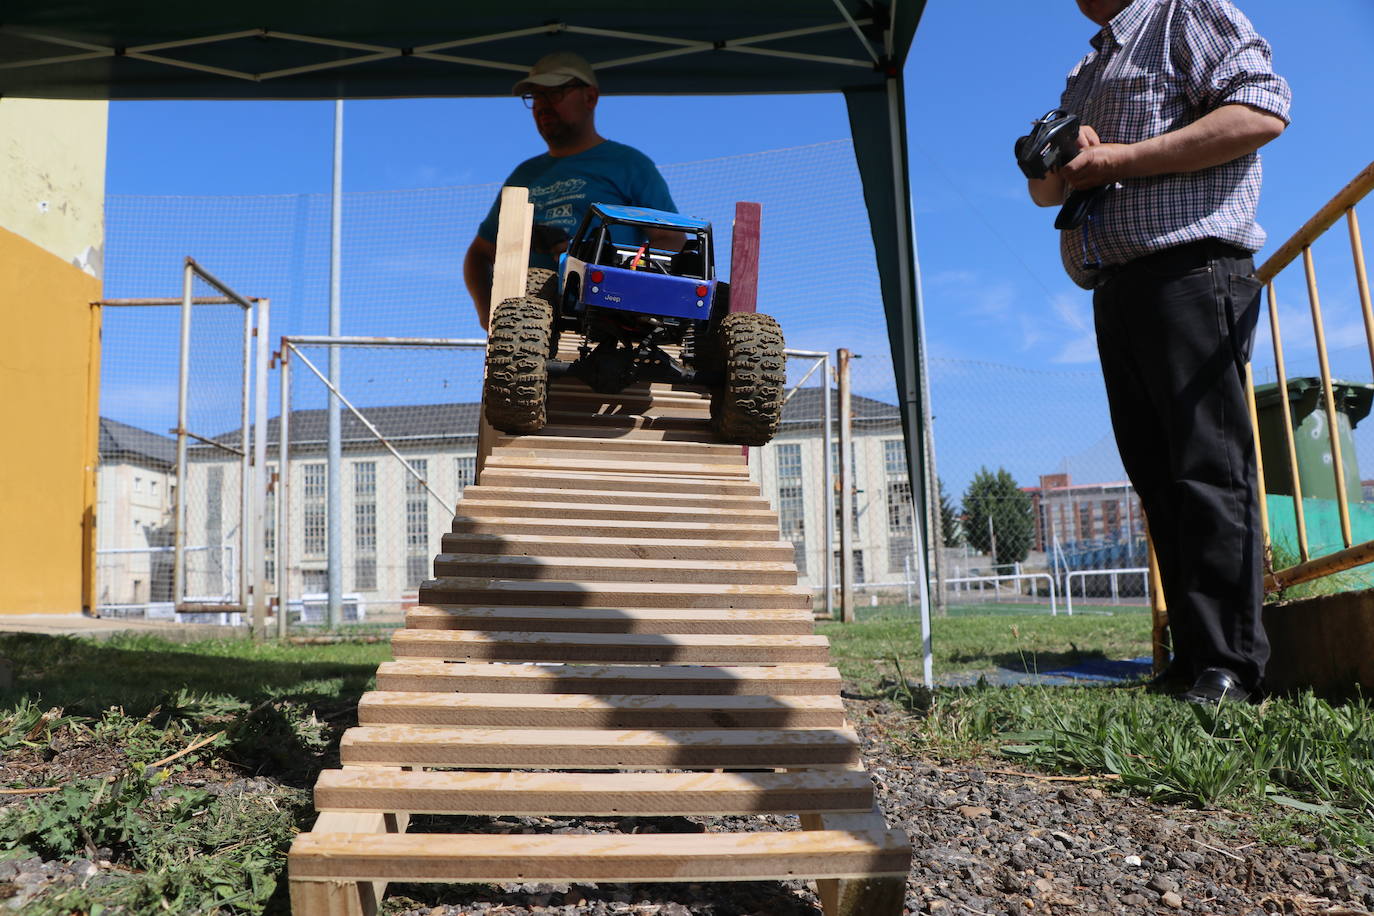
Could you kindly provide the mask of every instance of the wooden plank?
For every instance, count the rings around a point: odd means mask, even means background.
[[[375,916],[387,885],[386,881],[339,880],[326,882],[316,881],[301,882],[291,875],[288,887],[293,916]],[[313,829],[323,834],[375,834],[387,832],[388,822],[385,814],[378,811],[330,811],[319,814]],[[394,775],[397,771],[390,768],[377,768],[376,775],[383,778]]]
[[[589,419],[578,419],[560,412],[557,418],[557,425],[545,427],[541,432],[566,438],[580,438],[601,439],[613,434],[618,440],[633,442],[699,443],[711,441],[714,435],[710,430],[708,418],[691,425],[685,424],[679,427],[652,426],[617,427],[612,430]]]
[[[492,449],[492,459],[522,458],[564,464],[579,461],[591,461],[596,468],[608,468],[618,464],[637,466],[648,465],[672,468],[674,473],[743,474],[747,476],[747,467],[739,454],[721,454],[709,452],[693,452],[666,456],[660,453],[648,453],[632,448],[595,448],[592,443],[587,443],[585,448],[569,448],[549,447],[535,440],[525,439],[518,444],[498,445]]]
[[[528,188],[507,186],[501,189],[496,252],[493,269],[491,304],[493,308],[505,299],[523,297],[525,293],[529,256],[529,243],[533,219],[533,208],[529,201]]]
[[[757,299],[761,222],[761,206],[758,202],[737,202],[732,230],[730,288],[730,312],[755,312],[757,308]]]
[[[466,630],[423,630],[399,629],[393,633],[391,645],[396,658],[437,658],[449,660],[500,661],[552,661],[570,663],[711,664],[740,665],[769,664],[824,664],[828,659],[828,640],[822,636],[739,636],[684,634],[670,635],[648,634],[489,632]]]
[[[461,502],[457,509],[457,517],[471,518],[490,517],[514,518],[529,517],[542,518],[556,515],[568,520],[598,519],[611,521],[685,523],[691,522],[704,523],[727,521],[731,524],[775,525],[777,516],[770,508],[736,509],[724,517],[719,510],[657,505],[631,505],[598,503],[538,502],[527,499],[509,500],[480,499]]]
[[[415,629],[461,630],[469,629],[538,632],[544,631],[606,633],[806,635],[814,630],[813,612],[805,609],[713,609],[621,608],[473,607],[450,605],[422,605],[408,610],[405,627]]]
[[[528,835],[410,835],[380,838],[366,834],[298,835],[288,857],[293,879],[329,880],[344,876],[393,881],[430,881],[480,883],[596,881],[600,882],[790,880],[803,876],[850,877],[878,874],[906,875],[911,851],[905,837],[895,830],[876,834],[853,834],[836,830],[744,833],[532,836]]]
[[[858,736],[849,728],[793,729],[708,729],[652,730],[475,728],[395,726],[360,726],[347,730],[340,741],[340,760],[347,765],[373,765],[438,767],[612,770],[634,768],[742,768],[839,767],[856,763],[858,759]]]
[[[566,376],[553,381],[550,386],[551,392],[561,397],[566,394],[576,396],[580,395],[616,398],[629,397],[655,397],[664,396],[682,398],[690,398],[695,397],[709,400],[710,390],[707,386],[677,383],[638,381],[628,386],[620,392],[610,395],[595,392],[580,379]]]
[[[459,577],[438,577],[423,582],[419,590],[419,601],[424,604],[525,605],[621,607],[732,608],[811,608],[813,600],[811,590],[799,586],[672,583],[643,583],[494,579]]]
[[[637,582],[698,582],[744,584],[796,584],[797,572],[793,563],[717,560],[660,560],[648,565],[643,560],[586,556],[573,558],[498,554],[443,554],[436,555],[433,565],[434,575],[523,579]]]
[[[658,773],[646,772],[586,774],[507,772],[416,772],[382,773],[373,768],[322,771],[314,789],[315,807],[322,811],[349,810],[405,811],[410,813],[453,814],[602,816],[638,816],[733,815],[851,811],[866,812],[872,807],[872,783],[865,772],[852,770],[816,770],[785,773]]]
[[[690,434],[689,442],[712,443],[713,437],[709,423],[709,413],[696,411],[690,413],[680,410],[665,415],[607,414],[592,414],[574,410],[559,409],[550,415],[550,419],[559,426],[584,426],[601,431],[601,435],[612,435],[622,438],[626,432],[648,430],[676,431]]]
[[[599,519],[579,519],[574,524],[563,518],[456,516],[452,525],[453,533],[523,534],[564,536],[575,533],[585,537],[658,538],[666,534],[663,523]],[[676,522],[669,533],[680,539],[698,538],[711,541],[730,540],[753,541],[778,539],[778,525],[725,525],[696,522]]]
[[[471,485],[464,489],[460,506],[471,500],[488,500],[505,501],[526,499],[543,502],[661,506],[732,511],[736,509],[761,510],[770,508],[768,501],[760,496],[701,494],[653,491],[633,492],[577,488],[569,486],[561,487],[530,486],[526,487]]]
[[[422,658],[380,663],[375,680],[379,690],[544,694],[550,693],[797,696],[839,693],[842,681],[837,669],[827,666],[706,666],[678,665],[644,666],[583,665],[522,665],[475,663],[455,664]]]
[[[494,554],[551,557],[598,557],[645,561],[677,560],[688,561],[732,560],[737,561],[767,561],[792,564],[796,550],[791,542],[776,540],[744,541],[716,541],[667,538],[631,538],[509,534],[445,533],[442,537],[441,548],[444,553]]]
[[[425,691],[372,691],[361,696],[357,717],[360,725],[394,724],[489,728],[590,728],[615,729],[698,728],[837,728],[845,725],[843,706],[838,695],[787,697],[757,696],[692,696],[549,694],[539,695],[437,693]]]
[[[523,469],[490,468],[483,476],[482,485],[509,487],[569,488],[583,490],[603,490],[611,492],[649,492],[710,494],[725,496],[759,496],[759,486],[752,480],[733,481],[662,476],[603,473],[592,471],[562,471],[555,475],[532,473]]]
[[[535,434],[514,436],[504,435],[497,440],[496,447],[550,451],[584,452],[593,455],[632,453],[637,456],[652,455],[668,455],[673,458],[697,460],[698,456],[712,456],[738,459],[738,447],[706,441],[682,441],[674,442],[627,440],[614,434],[614,430],[604,428],[602,436],[565,437],[551,434],[548,427]],[[597,422],[589,422],[573,428],[583,432],[596,429],[601,417],[597,417]]]
[[[561,471],[582,471],[650,474],[655,476],[674,475],[711,479],[737,480],[749,476],[746,464],[729,465],[694,462],[671,462],[655,460],[638,462],[631,460],[602,460],[561,456],[551,450],[540,456],[501,454],[502,450],[494,449],[488,460],[489,465],[505,468],[519,468],[550,474]]]

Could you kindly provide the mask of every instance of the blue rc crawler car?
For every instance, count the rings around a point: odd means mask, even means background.
[[[594,204],[560,257],[558,271],[531,269],[525,297],[505,300],[494,308],[490,325],[485,400],[487,421],[504,432],[531,433],[546,425],[545,401],[548,378],[572,374],[599,392],[614,394],[639,381],[704,385],[712,389],[712,425],[722,440],[758,446],[770,440],[778,428],[785,378],[784,338],[776,321],[765,314],[728,312],[728,284],[715,278],[711,223],[647,208]],[[577,358],[571,363],[557,360],[559,337],[567,330],[581,337]],[[651,247],[650,234],[657,242],[680,238],[675,251]]]

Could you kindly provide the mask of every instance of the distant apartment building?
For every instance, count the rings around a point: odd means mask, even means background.
[[[1068,473],[1041,475],[1038,487],[1025,488],[1032,500],[1035,523],[1035,549],[1057,557],[1071,568],[1102,568],[1108,557],[1093,559],[1093,554],[1106,554],[1117,558],[1109,562],[1133,565],[1144,556],[1145,518],[1138,498],[1128,482],[1073,484]]]
[[[342,418],[342,590],[375,607],[408,601],[426,577],[452,520],[445,508],[358,419],[345,412]],[[865,584],[901,583],[913,566],[910,491],[900,419],[896,406],[861,396],[853,396],[853,449],[848,458],[853,475],[854,514],[852,547],[856,580]],[[781,537],[793,543],[802,585],[822,587],[826,562],[838,564],[840,499],[832,483],[836,520],[830,544],[825,543],[826,482],[823,475],[822,403],[819,390],[802,388],[787,402],[778,436],[767,446],[750,451],[750,471],[779,515]],[[476,474],[478,403],[362,408],[366,417],[444,501],[454,505]],[[290,415],[290,513],[287,559],[291,597],[324,592],[328,585],[328,495],[325,410],[296,410]],[[238,529],[239,460],[224,450],[199,443],[187,450],[187,543],[231,545]],[[222,563],[239,562],[229,547],[216,554],[224,559],[203,567],[188,563],[187,594],[217,594],[227,573]],[[269,590],[275,590],[275,549],[279,535],[272,502],[266,534]],[[274,417],[268,427],[269,475],[277,475],[278,421]],[[838,443],[831,441],[832,467],[838,472]],[[235,431],[220,439],[237,444]]]

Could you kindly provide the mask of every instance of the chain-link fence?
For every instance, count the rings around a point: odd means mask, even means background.
[[[762,203],[759,308],[780,319],[789,348],[833,354],[841,346],[852,351],[849,550],[859,607],[909,609],[916,603],[911,490],[870,229],[849,141],[836,142],[662,167],[681,211],[712,220],[724,235],[739,199]],[[1116,460],[1100,377],[1095,371],[1040,371],[935,358],[928,365],[937,470],[950,508],[926,520],[929,533],[949,544],[929,559],[936,581],[1015,573],[1051,573],[1061,602],[1066,573],[1100,561],[1092,551],[1122,546],[1111,562],[1125,569],[1137,563],[1138,511]],[[337,567],[354,616],[396,615],[438,549],[438,535],[466,477],[460,412],[478,401],[481,358],[472,352],[365,349],[341,351],[340,390],[391,440],[403,456],[427,462],[420,474],[442,498],[406,490],[404,469],[344,408],[344,451]],[[107,296],[179,296],[177,267],[188,252],[206,259],[233,287],[272,299],[274,334],[300,336],[327,330],[329,213],[327,194],[211,198],[110,197],[108,204]],[[499,189],[493,185],[344,194],[341,311],[345,335],[473,339],[482,336],[461,280],[461,254]],[[229,308],[193,322],[193,405],[187,426],[215,442],[190,448],[187,596],[234,597],[232,581],[243,561],[234,539],[241,508],[228,494],[237,484],[238,379],[239,328]],[[822,430],[826,392],[838,419],[834,381],[817,369],[787,404],[782,434],[752,459],[765,494],[780,512],[784,537],[796,543],[798,568],[824,608],[825,572],[838,585],[843,495],[824,466],[840,467],[839,444]],[[308,371],[296,366],[287,401],[292,456],[269,500],[291,493],[286,589],[293,618],[316,620],[328,577],[327,476],[320,478],[326,388]],[[175,310],[149,310],[149,319],[130,309],[107,323],[102,412],[105,425],[124,424],[165,440],[175,424]],[[1048,612],[1048,589],[1028,580],[1017,586],[949,582],[933,594],[954,609],[1019,605]],[[118,514],[139,503],[133,477],[101,478],[101,530],[135,524]],[[150,598],[158,554],[145,553],[137,574],[122,572],[125,594],[110,590],[106,606],[121,602],[136,578]],[[1010,475],[1015,492],[969,491],[983,467]],[[816,275],[817,227],[823,227],[825,262],[843,266],[845,283]],[[271,511],[263,538],[275,584],[277,532]],[[814,360],[792,359],[788,383],[798,385]],[[1117,577],[1117,601],[1137,600],[1124,574]],[[323,368],[326,350],[302,345],[304,355]],[[276,377],[268,381],[273,414],[282,412]],[[729,250],[724,245],[717,268],[729,277]],[[936,290],[927,292],[927,310],[942,307]],[[167,520],[148,508],[148,519],[161,531]],[[149,551],[166,545],[146,539],[132,546]],[[275,456],[278,416],[268,433]],[[162,493],[177,485],[163,470]]]
[[[267,535],[270,587],[286,603],[289,623],[312,625],[328,623],[331,533],[340,550],[333,568],[341,581],[340,623],[401,623],[405,608],[416,603],[419,584],[431,575],[432,565],[463,489],[475,479],[481,386],[485,349],[482,341],[436,341],[408,343],[365,339],[287,338],[282,353],[286,455],[283,471],[281,415],[269,425],[270,473],[276,480]],[[335,469],[328,457],[329,396],[328,362],[330,350],[338,351],[340,461]],[[334,512],[329,497],[330,472],[339,474],[339,504]]]

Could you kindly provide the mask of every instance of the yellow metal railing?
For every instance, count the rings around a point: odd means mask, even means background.
[[[1374,164],[1372,162],[1257,269],[1257,276],[1266,289],[1286,455],[1293,488],[1293,500],[1299,556],[1298,564],[1267,574],[1265,585],[1271,591],[1323,577],[1374,561],[1374,540],[1352,545],[1352,532],[1333,381],[1330,367],[1312,247],[1318,239],[1344,217],[1348,226],[1355,275],[1371,362],[1374,368],[1374,311],[1355,206],[1374,188]],[[1334,477],[1336,499],[1344,549],[1314,559],[1310,554],[1304,515],[1296,445],[1294,439],[1278,304],[1274,286],[1276,276],[1300,257],[1303,264],[1321,381],[1321,390]],[[1257,457],[1260,453],[1258,414],[1253,383],[1247,366],[1247,384]],[[1264,471],[1260,465],[1260,505],[1266,548],[1270,547],[1270,528],[1265,496]]]

